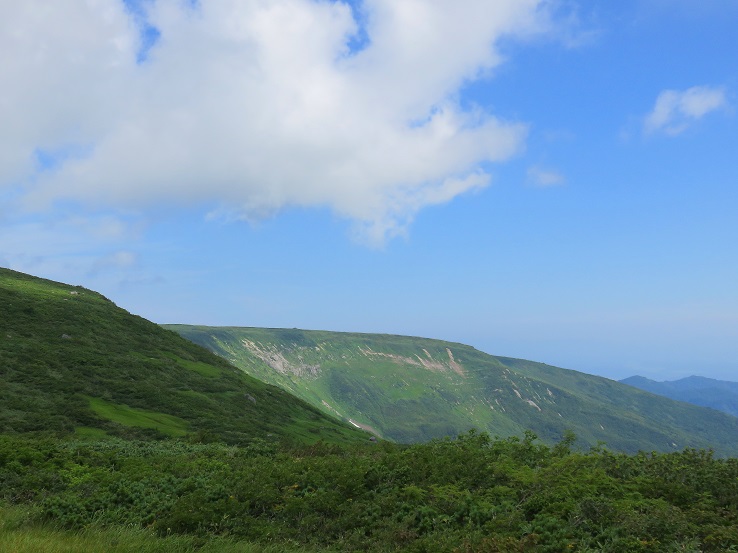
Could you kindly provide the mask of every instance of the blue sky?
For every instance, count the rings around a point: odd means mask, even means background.
[[[738,381],[738,50],[735,46],[738,6],[734,0],[496,1],[369,0],[352,2],[217,0],[139,0],[98,2],[27,0],[0,8],[0,265],[98,290],[126,309],[160,323],[288,327],[417,335],[463,342],[493,354],[521,357],[616,379],[639,374],[660,380],[696,374]]]

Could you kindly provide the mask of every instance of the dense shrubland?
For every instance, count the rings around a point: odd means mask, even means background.
[[[553,447],[542,446],[530,432],[523,438],[492,439],[486,434],[471,432],[454,439],[409,446],[384,443],[360,446],[315,445],[291,448],[255,441],[244,447],[176,441],[132,442],[113,440],[87,442],[0,436],[0,490],[6,509],[26,509],[16,527],[44,528],[53,527],[69,530],[135,528],[170,539],[179,536],[212,548],[213,540],[231,540],[292,550],[479,552],[516,551],[604,551],[608,552],[685,551],[724,552],[738,549],[738,459],[715,459],[708,451],[686,450],[681,453],[622,455],[599,448],[586,452],[572,451],[572,435]]]

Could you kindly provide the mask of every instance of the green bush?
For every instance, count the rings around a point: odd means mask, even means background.
[[[89,527],[137,527],[156,532],[159,536],[190,535],[206,541],[228,536],[254,543],[346,551],[390,552],[395,551],[472,552],[513,551],[684,551],[725,552],[738,545],[738,505],[735,500],[738,483],[738,463],[693,450],[667,454],[616,455],[600,449],[585,453],[540,445],[532,434],[520,439],[497,440],[473,431],[457,438],[410,446],[386,444],[346,447],[322,444],[284,449],[256,441],[244,447],[176,441],[136,442],[108,439],[101,441],[68,441],[0,436],[0,496],[8,503],[34,505],[28,520],[77,531]]]

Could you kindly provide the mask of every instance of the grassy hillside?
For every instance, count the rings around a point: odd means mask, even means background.
[[[253,376],[279,386],[323,409],[387,438],[401,442],[416,442],[457,434],[473,427],[501,436],[520,435],[529,428],[547,443],[557,442],[568,429],[575,433],[584,447],[604,442],[612,449],[629,452],[679,450],[685,447],[712,448],[724,456],[738,453],[738,419],[720,413],[658,397],[611,380],[528,361],[492,356],[461,344],[410,337],[280,329],[240,328],[217,328],[170,325],[181,335],[214,351]]]
[[[632,376],[619,382],[656,394],[676,400],[714,409],[738,417],[738,383],[695,376],[687,377],[679,380],[659,382],[639,376]]]
[[[32,432],[79,435],[93,438],[114,435],[132,438],[187,437],[192,440],[218,439],[231,443],[243,443],[255,439],[314,442],[320,439],[339,442],[365,441],[368,436],[334,419],[278,388],[262,383],[230,365],[225,360],[161,327],[124,311],[99,294],[86,289],[53,282],[0,268],[0,433],[25,433]]]

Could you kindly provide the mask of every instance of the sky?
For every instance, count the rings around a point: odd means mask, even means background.
[[[737,0],[351,0],[28,0],[0,2],[0,266],[97,290],[127,310],[159,323],[276,327],[401,334],[463,342],[491,354],[518,357],[616,379],[638,374],[661,381],[695,375],[738,381],[738,21]]]

